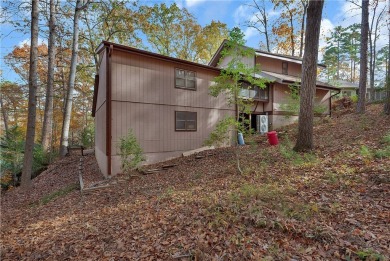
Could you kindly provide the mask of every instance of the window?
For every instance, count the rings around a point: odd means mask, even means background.
[[[288,62],[282,62],[282,74],[286,74],[287,76],[288,72]]]
[[[264,89],[263,89],[256,86],[252,87],[248,84],[246,83],[242,83],[242,88],[240,92],[240,96],[241,98],[245,98],[257,100],[268,100],[268,91],[269,89],[267,85]]]
[[[176,88],[180,88],[192,90],[196,90],[196,73],[192,71],[185,70],[179,69],[175,69],[175,86]]]
[[[179,111],[175,111],[175,130],[178,131],[196,131],[197,129],[197,112]]]

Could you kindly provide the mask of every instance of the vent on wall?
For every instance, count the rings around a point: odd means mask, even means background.
[[[255,116],[258,118],[256,120],[257,124],[257,131],[263,134],[268,132],[268,115],[259,115]]]

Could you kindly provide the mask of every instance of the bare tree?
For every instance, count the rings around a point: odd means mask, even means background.
[[[49,30],[48,53],[48,65],[47,78],[46,99],[45,104],[44,117],[42,129],[42,145],[45,151],[49,151],[51,146],[52,135],[53,113],[53,101],[54,79],[55,56],[56,52],[55,42],[56,34],[56,11],[57,7],[55,1],[56,0],[50,0],[50,7]]]
[[[255,9],[255,13],[254,15],[256,19],[250,20],[249,19],[246,23],[247,26],[255,29],[262,35],[264,35],[266,43],[266,48],[268,52],[271,52],[270,46],[269,25],[270,21],[267,13],[264,0],[261,0],[261,4],[260,4],[255,0],[253,0],[253,5],[248,5]]]
[[[367,74],[367,51],[368,43],[369,21],[369,0],[362,0],[362,9],[361,36],[360,59],[360,66],[359,89],[359,93],[357,107],[357,113],[365,113],[365,98],[366,94]]]
[[[75,86],[76,69],[77,63],[78,49],[79,31],[79,27],[78,23],[81,15],[81,12],[87,8],[91,0],[77,0],[76,3],[75,11],[74,15],[73,34],[72,51],[70,72],[69,77],[68,90],[65,104],[65,108],[63,124],[61,137],[60,154],[61,156],[65,156],[67,152],[71,115],[73,99],[73,94]]]
[[[302,75],[300,107],[299,115],[298,136],[296,144],[294,148],[295,151],[305,151],[312,150],[314,146],[313,141],[313,122],[314,114],[313,110],[316,87],[317,65],[319,44],[319,39],[321,22],[323,5],[324,5],[324,0],[310,0],[307,11],[307,23],[305,37],[305,42],[310,44],[305,45],[302,67]]]
[[[39,0],[32,0],[31,19],[31,35],[30,58],[29,83],[28,117],[27,122],[26,142],[25,146],[23,166],[21,182],[21,187],[24,189],[29,189],[31,186],[31,179],[33,159],[33,153],[35,134],[36,108],[36,99],[38,84],[38,73],[37,69],[38,67],[38,36],[39,30],[38,26],[39,18]]]
[[[373,3],[372,11],[373,11],[371,22],[369,25],[369,34],[368,32],[369,40],[370,58],[369,63],[370,69],[370,73],[369,78],[370,76],[369,85],[371,90],[373,90],[375,82],[375,68],[377,53],[376,49],[377,45],[377,41],[379,37],[379,30],[382,25],[381,21],[384,17],[386,6],[384,5],[383,9],[379,11],[379,15],[376,15],[379,3],[379,0],[375,0]]]

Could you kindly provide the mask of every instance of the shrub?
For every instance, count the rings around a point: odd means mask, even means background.
[[[353,95],[350,97],[352,102],[355,103],[359,102],[358,101],[358,96],[357,95]]]
[[[208,146],[214,145],[219,146],[223,146],[229,139],[229,132],[233,129],[236,124],[236,120],[232,117],[228,117],[218,122],[215,129],[211,132],[209,138],[203,143]]]
[[[7,188],[10,186],[15,186],[19,185],[19,179],[23,168],[24,150],[25,143],[22,131],[16,126],[11,128],[7,133],[0,138],[0,143],[1,151],[0,155],[1,171],[0,175],[2,188]],[[48,165],[48,155],[40,144],[35,144],[33,149],[33,153],[32,176],[33,178],[39,175],[42,170]]]
[[[122,171],[126,173],[137,168],[142,161],[144,161],[143,151],[142,150],[134,134],[133,133],[132,129],[130,129],[127,135],[120,138],[120,142],[119,147],[121,156],[122,170]]]
[[[94,140],[95,130],[93,126],[89,125],[84,128],[83,129],[81,132],[81,143],[84,147],[88,148],[92,148],[94,145]]]

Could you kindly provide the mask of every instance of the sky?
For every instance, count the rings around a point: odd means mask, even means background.
[[[249,19],[253,16],[253,10],[248,6],[253,0],[177,0],[167,1],[163,1],[169,3],[175,2],[178,6],[187,8],[195,17],[200,25],[204,25],[208,24],[213,20],[218,20],[227,24],[228,28],[232,28],[236,26],[240,27],[245,34],[246,45],[251,47],[258,48],[260,39],[259,34],[254,30],[245,26],[245,21]],[[325,0],[321,28],[321,32],[320,47],[325,45],[325,37],[330,34],[334,27],[338,25],[347,26],[354,23],[360,23],[360,10],[350,3],[344,0]],[[11,68],[7,67],[4,63],[4,56],[11,52],[14,47],[29,41],[30,35],[17,32],[12,32],[13,28],[8,24],[1,24],[0,47],[0,54],[2,75],[0,80],[7,80],[18,81],[18,78]],[[272,5],[266,0],[266,5],[270,16],[277,19],[280,15],[279,10],[274,10]],[[385,28],[378,41],[379,46],[385,45],[388,39],[387,28]],[[163,2],[162,0],[158,1],[147,0],[140,0],[142,4],[151,4]],[[45,38],[40,38],[39,42],[47,42]],[[386,2],[382,0],[380,4],[385,6]],[[28,13],[19,15],[30,15]]]

